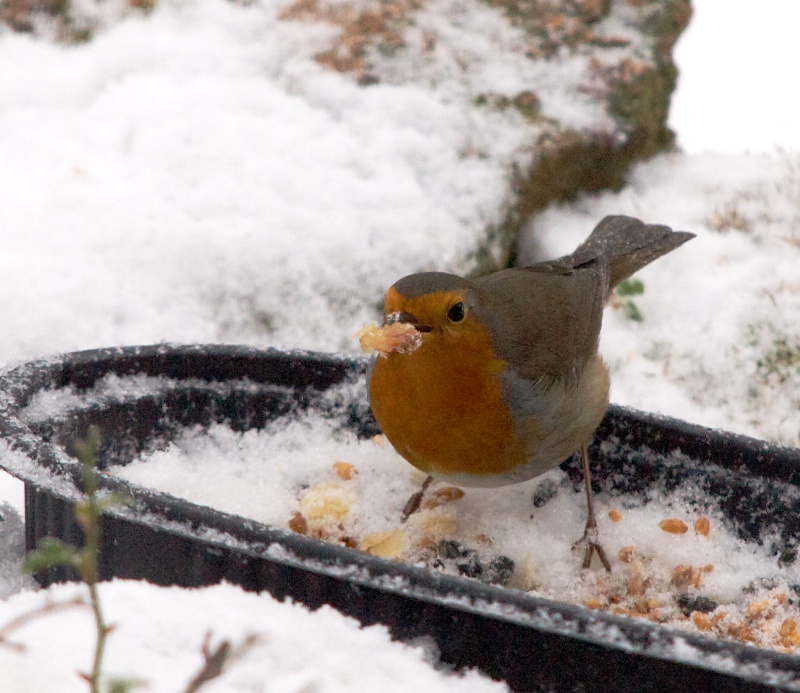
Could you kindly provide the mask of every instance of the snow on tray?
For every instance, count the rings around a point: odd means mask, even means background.
[[[46,421],[56,421],[75,411],[108,404],[113,401],[120,402],[130,399],[152,396],[168,391],[176,386],[176,381],[142,374],[121,377],[114,373],[110,373],[97,381],[89,391],[79,389],[73,386],[36,390],[27,404],[20,410],[19,415],[23,421],[33,424]]]
[[[257,595],[228,584],[202,589],[161,588],[142,582],[113,580],[98,586],[105,616],[113,628],[107,642],[104,670],[107,677],[143,681],[149,691],[181,691],[202,668],[202,644],[208,633],[212,649],[227,638],[235,650],[249,637],[253,642],[229,662],[222,676],[202,688],[217,693],[260,691],[342,693],[380,690],[401,693],[414,689],[434,693],[500,693],[508,687],[471,671],[455,676],[435,669],[429,662],[437,657],[434,652],[392,641],[385,626],[360,627],[357,622],[326,606],[312,612],[301,605],[278,601],[266,594]],[[41,616],[7,638],[26,647],[23,653],[6,646],[0,648],[0,663],[4,690],[69,693],[86,691],[87,684],[76,672],[90,670],[95,631],[89,606],[66,609]],[[60,584],[43,593],[23,592],[0,604],[0,624],[6,624],[19,615],[47,604],[86,596],[86,587]]]
[[[84,389],[73,386],[37,390],[18,413],[23,422],[31,424],[60,420],[77,411],[106,407],[112,404],[132,401],[137,399],[166,397],[170,392],[183,389],[194,389],[212,392],[222,396],[235,392],[252,394],[268,391],[289,397],[293,391],[288,387],[267,383],[258,383],[246,378],[221,381],[211,381],[190,378],[174,379],[142,374],[120,376],[114,373],[109,373],[96,381],[91,388]]]
[[[237,433],[224,425],[187,429],[165,449],[151,452],[127,465],[107,470],[126,480],[221,510],[391,558],[530,592],[540,596],[726,638],[793,651],[800,645],[800,614],[793,586],[800,578],[800,569],[790,562],[782,563],[770,548],[769,536],[757,538],[763,543],[742,541],[714,503],[689,482],[669,491],[657,488],[640,495],[600,493],[596,501],[602,541],[615,568],[610,576],[598,566],[584,573],[580,571],[581,552],[572,549],[585,524],[585,496],[559,468],[530,482],[497,489],[457,489],[437,483],[428,491],[422,509],[403,524],[400,514],[409,495],[418,489],[424,476],[401,459],[382,437],[361,440],[332,420],[312,413],[293,420],[274,422],[265,429]],[[660,464],[691,463],[680,457]]]

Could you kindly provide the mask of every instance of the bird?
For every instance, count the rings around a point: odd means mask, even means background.
[[[620,215],[606,216],[570,255],[521,267],[511,267],[472,280],[447,272],[429,271],[403,276],[384,292],[384,324],[361,334],[362,349],[377,351],[368,369],[368,390],[371,409],[384,435],[402,457],[427,475],[421,489],[410,498],[403,512],[404,520],[418,508],[424,493],[434,479],[465,487],[495,487],[527,481],[552,469],[579,452],[581,456],[587,505],[587,520],[583,536],[575,544],[585,544],[582,568],[590,568],[594,552],[608,571],[611,565],[600,542],[593,505],[588,446],[609,405],[610,372],[598,352],[603,310],[614,288],[641,268],[693,238],[694,234]]]

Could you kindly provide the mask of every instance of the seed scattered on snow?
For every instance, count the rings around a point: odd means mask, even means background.
[[[431,509],[463,498],[465,494],[463,490],[457,487],[451,486],[447,486],[435,490],[422,502],[422,507],[426,509]]]
[[[352,464],[342,461],[338,461],[334,463],[333,468],[338,477],[344,480],[350,480],[357,471]]]
[[[673,534],[683,534],[687,532],[688,528],[684,522],[675,518],[663,519],[659,524],[659,527],[664,531]]]
[[[691,566],[683,565],[678,565],[673,569],[671,579],[671,584],[676,587],[681,588],[685,588],[692,582],[693,572]]]
[[[639,597],[644,595],[645,589],[643,578],[640,574],[634,574],[629,577],[626,582],[626,589],[628,596],[635,597]]]
[[[708,536],[710,529],[710,522],[708,518],[704,516],[701,516],[695,521],[694,526],[694,530],[696,534],[704,536]]]
[[[308,534],[309,527],[306,519],[301,512],[295,512],[289,520],[288,525],[291,530],[302,535]]]
[[[712,629],[713,625],[711,619],[707,615],[703,613],[698,611],[694,611],[691,615],[692,620],[695,625],[699,630],[703,631],[707,631]]]

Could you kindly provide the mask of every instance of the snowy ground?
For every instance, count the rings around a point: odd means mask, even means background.
[[[0,365],[65,350],[126,343],[223,341],[266,344],[264,325],[278,328],[277,344],[343,350],[352,328],[372,319],[380,290],[420,257],[451,263],[469,251],[463,229],[486,222],[501,182],[495,163],[513,157],[519,133],[497,113],[481,124],[464,121],[464,114],[410,95],[403,109],[389,112],[378,89],[354,107],[363,90],[342,91],[332,77],[303,63],[329,36],[286,25],[280,41],[265,46],[258,39],[270,17],[257,9],[210,2],[167,4],[148,19],[130,19],[78,50],[20,36],[0,32],[0,63],[18,67],[0,72],[0,226],[4,244],[0,298],[5,306]],[[698,238],[640,273],[646,292],[634,299],[644,321],[632,321],[621,307],[606,311],[602,350],[612,369],[613,401],[800,446],[800,141],[792,72],[799,48],[787,32],[797,25],[798,9],[778,0],[762,3],[756,16],[748,2],[697,0],[696,21],[676,50],[684,74],[672,119],[687,153],[664,156],[635,168],[624,191],[582,198],[570,207],[550,209],[532,222],[533,237],[523,251],[530,259],[569,251],[605,213],[625,213],[697,233]],[[105,589],[119,629],[112,637],[111,673],[142,675],[124,649],[149,658],[155,690],[175,689],[170,666],[178,656],[190,676],[205,627],[237,640],[254,630],[268,634],[213,690],[235,690],[262,681],[271,690],[300,691],[322,680],[331,692],[363,688],[339,670],[269,669],[263,660],[282,658],[283,628],[289,627],[316,657],[324,629],[338,643],[338,658],[356,662],[350,671],[365,671],[356,654],[365,649],[382,653],[373,688],[430,677],[425,691],[452,686],[406,649],[383,643],[380,630],[362,634],[333,613],[310,615],[227,587],[185,593],[117,583]],[[73,671],[86,668],[90,645],[85,613],[58,615],[58,626],[31,625],[13,637],[31,646],[25,655],[0,647],[3,671],[17,670],[13,691],[82,689]],[[13,508],[22,509],[19,484],[3,478],[0,498],[6,498],[0,555],[0,596],[18,590],[22,584],[13,573],[22,535]],[[439,166],[464,142],[448,140],[447,131],[404,127],[434,117],[480,134],[472,146],[490,148],[491,157],[452,158],[459,176],[443,181]],[[365,230],[363,254],[355,276],[341,277],[341,260],[353,246],[341,242],[354,226]],[[387,257],[369,241],[370,228],[397,229],[408,255]],[[0,624],[38,602],[41,597],[25,592],[0,605]],[[351,290],[321,301],[315,282],[297,286],[298,272]],[[357,110],[364,115],[341,139],[331,136],[331,124]],[[71,643],[56,678],[37,679],[66,640]],[[344,305],[350,311],[347,326],[326,324],[327,309]],[[301,123],[319,136],[312,150],[285,122]],[[282,322],[268,308],[277,296],[297,319]],[[460,185],[449,208],[436,206],[441,186]],[[215,622],[177,624],[199,611],[216,613]],[[468,690],[501,690],[474,677],[460,683]],[[177,630],[151,618],[138,620],[147,603]],[[760,48],[745,51],[729,37],[743,37]],[[283,230],[262,244],[264,226]],[[138,634],[147,627],[155,634],[144,646]],[[269,150],[253,152],[253,141],[271,142]],[[274,82],[291,98],[274,100]],[[430,228],[450,229],[449,235],[430,236]],[[397,667],[410,671],[409,680],[394,676]],[[119,102],[133,105],[121,119]],[[342,209],[346,197],[358,212]],[[282,137],[269,137],[279,123]]]
[[[312,614],[304,607],[260,597],[226,584],[203,590],[166,589],[129,581],[116,581],[100,586],[109,622],[117,624],[113,637],[109,638],[106,671],[109,677],[142,682],[144,691],[182,691],[202,667],[201,649],[205,635],[210,632],[212,649],[227,638],[235,650],[252,638],[252,642],[233,661],[225,675],[202,689],[211,692],[259,691],[336,693],[380,690],[399,693],[415,688],[436,693],[503,693],[508,687],[473,673],[458,678],[432,669],[425,650],[391,642],[386,628],[378,626],[365,629],[327,606]],[[11,635],[8,640],[26,646],[24,652],[0,646],[0,663],[6,692],[52,691],[63,693],[86,690],[86,684],[75,673],[89,670],[92,647],[90,611],[76,606],[38,619]],[[41,606],[41,595],[28,592],[0,605],[0,623],[6,623],[20,613]],[[85,597],[81,588],[72,584],[49,589],[48,597],[62,602]]]

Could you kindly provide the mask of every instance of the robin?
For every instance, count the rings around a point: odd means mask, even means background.
[[[588,513],[583,539],[586,546],[582,567],[589,568],[594,551],[608,571],[611,565],[599,542],[593,506],[587,444],[608,409],[610,373],[597,352],[603,309],[614,287],[641,268],[695,236],[624,216],[607,216],[572,254],[550,261],[500,271],[472,280],[441,272],[424,272],[400,278],[385,294],[383,327],[365,331],[361,338],[362,348],[378,350],[369,375],[369,393],[372,410],[385,435],[401,456],[430,476],[405,507],[404,517],[415,511],[433,477],[456,485],[492,487],[525,481],[544,473],[580,451],[582,458]]]

